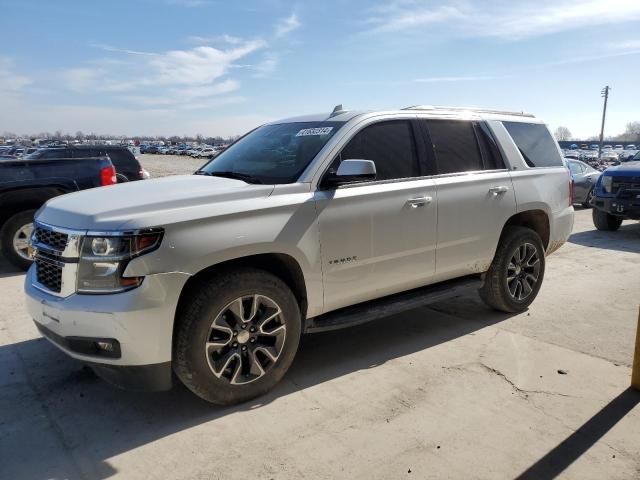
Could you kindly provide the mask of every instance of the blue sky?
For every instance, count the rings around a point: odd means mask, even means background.
[[[598,133],[601,111],[600,89],[607,83],[612,89],[606,134],[622,133],[627,122],[640,119],[640,0],[390,0],[386,1],[328,0],[321,2],[190,0],[118,0],[102,1],[0,0],[3,21],[0,26],[0,132],[34,133],[59,130],[120,134],[237,135],[267,120],[305,113],[328,111],[338,103],[353,109],[391,109],[415,104],[470,105],[529,111],[545,119],[554,128],[563,124],[579,137]]]

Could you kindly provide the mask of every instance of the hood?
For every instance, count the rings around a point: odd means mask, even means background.
[[[108,230],[144,228],[163,225],[241,211],[255,206],[255,200],[268,197],[274,189],[274,185],[252,185],[239,180],[216,177],[193,175],[183,175],[121,184],[91,189],[65,195],[49,200],[39,211],[35,217],[38,221],[51,225],[70,229],[89,230]]]
[[[640,161],[632,161],[630,162],[626,162],[616,166],[607,168],[603,173],[607,175],[626,176],[640,176]]]

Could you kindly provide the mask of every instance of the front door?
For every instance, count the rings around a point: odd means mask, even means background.
[[[344,186],[329,190],[320,189],[314,194],[318,213],[326,311],[428,284],[434,274],[437,219],[437,201],[434,180],[420,177],[421,173],[417,157],[412,123],[407,120],[394,120],[374,124],[364,128],[350,140],[331,167],[335,169],[341,160],[358,158],[375,161],[377,172],[376,181]]]

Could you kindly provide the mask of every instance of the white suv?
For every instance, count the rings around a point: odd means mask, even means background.
[[[246,400],[266,392],[281,379],[293,361],[302,334],[360,323],[475,288],[488,305],[506,312],[524,311],[537,296],[545,272],[545,257],[566,242],[573,224],[571,180],[558,146],[544,124],[530,115],[477,110],[421,106],[389,112],[352,112],[337,108],[330,114],[294,118],[266,124],[248,133],[191,176],[176,176],[78,192],[50,200],[37,214],[32,241],[36,259],[26,278],[28,308],[42,334],[69,355],[92,366],[97,373],[112,383],[131,388],[164,389],[171,386],[172,370],[187,387],[207,401],[224,404]]]

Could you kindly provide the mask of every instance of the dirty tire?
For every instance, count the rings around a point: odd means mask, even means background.
[[[277,277],[265,271],[249,268],[239,268],[220,273],[206,280],[200,285],[196,286],[184,301],[178,315],[174,341],[173,368],[180,381],[194,393],[205,400],[214,404],[225,405],[240,403],[262,395],[272,389],[283,377],[292,363],[298,348],[301,334],[301,318],[300,309],[295,297],[286,284]],[[285,326],[286,333],[280,355],[270,368],[260,377],[250,383],[235,385],[226,379],[217,377],[210,368],[205,349],[205,343],[210,340],[212,323],[235,299],[254,295],[260,295],[268,297],[277,303],[282,313],[280,318]]]
[[[545,266],[545,252],[539,235],[534,231],[526,227],[512,226],[504,229],[493,261],[485,276],[484,283],[479,292],[482,299],[487,305],[502,312],[513,313],[525,311],[535,299],[543,282]],[[507,273],[512,254],[519,246],[526,244],[532,245],[537,251],[537,255],[540,263],[538,277],[536,282],[527,298],[520,300],[515,299],[510,293],[507,284]]]
[[[622,219],[608,213],[594,208],[592,211],[592,218],[594,225],[598,230],[605,231],[614,231],[619,229],[622,223]]]
[[[14,237],[20,228],[29,223],[33,223],[33,218],[36,210],[26,210],[15,214],[9,218],[0,231],[0,239],[3,256],[12,264],[18,268],[26,271],[32,263],[32,261],[24,258],[15,250],[13,243]]]

